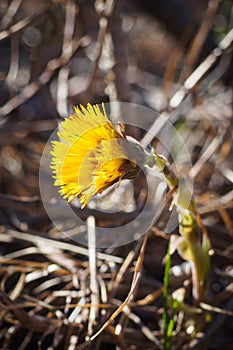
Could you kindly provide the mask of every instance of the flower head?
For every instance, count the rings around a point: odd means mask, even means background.
[[[118,131],[113,125],[108,118],[103,103],[102,105],[102,112],[97,104],[93,106],[88,104],[86,108],[82,106],[74,108],[75,113],[61,123],[61,128],[58,133],[59,141],[52,141],[53,147],[51,153],[52,157],[51,166],[55,179],[54,186],[60,186],[60,194],[70,202],[78,195],[83,208],[95,194],[101,193],[113,184],[125,178],[132,178],[136,176],[144,162],[145,158],[144,151],[136,140],[126,136],[123,131]]]

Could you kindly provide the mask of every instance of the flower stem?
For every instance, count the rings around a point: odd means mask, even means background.
[[[198,224],[195,201],[187,185],[183,179],[179,179],[168,162],[164,157],[157,154],[154,149],[148,163],[149,167],[154,167],[164,175],[164,179],[171,191],[173,198],[173,203],[176,207],[179,219],[179,232],[183,239],[182,240],[178,247],[178,251],[182,258],[190,262],[191,266],[193,287],[193,296],[197,304],[204,299],[207,291],[208,279],[210,268],[210,259],[209,254],[210,246],[210,242],[205,232],[203,234],[200,226]]]

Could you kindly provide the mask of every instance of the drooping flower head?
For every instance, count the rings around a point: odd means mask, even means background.
[[[52,157],[51,166],[55,180],[54,185],[60,187],[60,194],[70,202],[78,195],[83,208],[95,194],[101,193],[113,184],[125,178],[129,179],[135,177],[139,172],[145,161],[145,155],[143,150],[137,141],[125,135],[123,131],[118,131],[110,121],[107,116],[104,105],[102,103],[102,112],[97,104],[93,106],[88,104],[86,108],[82,106],[73,108],[75,113],[61,123],[61,127],[58,133],[59,141],[52,141],[53,148],[51,152]]]

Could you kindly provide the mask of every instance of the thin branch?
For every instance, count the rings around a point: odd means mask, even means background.
[[[195,178],[206,162],[213,156],[220,145],[221,145],[222,141],[220,137],[216,136],[210,143],[207,148],[204,152],[191,169],[189,173],[190,178]]]
[[[76,17],[78,8],[74,1],[68,1],[66,4],[66,16],[64,30],[63,41],[62,54],[64,55],[72,53],[72,47],[71,45],[75,30]],[[68,92],[68,86],[69,68],[68,64],[62,67],[59,72],[58,76],[57,99],[57,107],[58,113],[62,116],[68,116],[68,106],[67,102]]]
[[[118,1],[115,7],[114,13],[113,13],[110,24],[109,29],[111,33],[113,45],[112,52],[113,50],[112,54],[115,60],[115,64],[112,69],[114,73],[117,97],[118,100],[122,102],[126,102],[130,101],[130,85],[126,77],[128,64],[127,57],[127,37],[122,29],[122,17],[121,15],[123,10],[122,7],[124,6],[123,2]]]
[[[176,110],[187,97],[192,89],[194,89],[204,78],[206,74],[213,66],[217,61],[220,56],[228,49],[232,46],[233,40],[233,29],[231,29],[221,41],[217,47],[211,53],[194,71],[188,78],[184,83],[184,84],[174,95],[171,99],[169,103],[169,108],[171,112],[169,113],[165,111],[161,113],[161,119],[157,118],[146,134],[141,141],[141,144],[145,147],[149,145],[153,139],[155,135],[159,133],[164,126],[167,119],[172,123],[177,119],[178,115],[176,112]]]
[[[183,54],[183,52],[182,48],[188,47],[187,46],[189,41],[195,28],[196,23],[200,20],[200,17],[203,11],[203,4],[202,0],[198,1],[191,21],[188,25],[171,54],[167,61],[166,68],[163,80],[163,89],[165,93],[166,93],[169,87],[169,83],[173,81],[174,79],[175,71],[178,66],[179,63]]]
[[[218,210],[220,208],[232,208],[233,206],[233,190],[227,193],[228,194],[223,195],[219,198],[211,200],[208,202],[205,201],[204,205],[197,208],[197,210],[198,214],[202,215],[208,213],[212,211]]]
[[[19,32],[27,27],[32,23],[43,15],[49,10],[47,9],[43,9],[43,10],[33,14],[33,15],[27,17],[13,25],[8,29],[1,32],[0,33],[0,41],[1,41],[9,37],[10,36]]]
[[[222,40],[219,44],[217,48],[213,50],[211,54],[200,64],[188,78],[184,83],[184,84],[180,90],[174,95],[170,102],[170,106],[171,108],[175,108],[179,106],[180,104],[191,90],[202,80],[207,72],[212,68],[214,64],[217,60],[223,53],[226,50],[232,46],[233,40],[233,28]]]
[[[110,18],[114,8],[115,2],[114,0],[107,0],[104,6],[104,11],[103,9],[102,15],[99,21],[99,29],[96,47],[96,57],[94,62],[92,68],[91,72],[89,76],[86,91],[87,95],[91,95],[93,91],[94,85],[96,80],[96,76],[99,68],[99,63],[102,53],[104,42],[105,37],[109,23]]]
[[[7,11],[4,16],[1,20],[1,28],[5,28],[9,26],[17,12],[19,8],[22,3],[22,0],[12,0],[10,3],[8,8]]]
[[[199,55],[203,45],[209,32],[212,27],[213,23],[215,19],[217,10],[219,5],[219,0],[209,0],[207,9],[205,13],[203,21],[192,43],[189,51],[186,57],[184,64],[184,69],[181,76],[181,81],[182,79],[182,75],[186,77],[190,75],[193,69],[195,62]]]
[[[22,105],[23,103],[31,98],[40,90],[42,86],[46,85],[51,79],[55,73],[57,69],[67,64],[71,58],[80,46],[84,38],[80,39],[76,38],[72,41],[71,46],[72,48],[70,52],[61,53],[61,57],[50,60],[47,65],[43,73],[39,76],[38,80],[24,87],[19,94],[14,97],[7,102],[4,106],[0,108],[0,117],[8,115],[10,113],[18,107]]]

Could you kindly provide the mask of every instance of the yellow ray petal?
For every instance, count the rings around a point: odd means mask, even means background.
[[[130,160],[128,151],[131,147],[124,147],[124,142],[133,142],[127,141],[125,135],[118,132],[107,117],[104,105],[102,105],[102,112],[98,105],[91,106],[89,103],[86,108],[84,106],[74,107],[75,113],[62,122],[60,131],[57,133],[61,141],[52,141],[53,148],[51,152],[52,157],[51,166],[54,176],[54,186],[60,186],[60,194],[69,201],[78,196],[84,207],[94,194],[103,192],[103,191],[114,183],[126,177],[135,172],[136,167],[135,162]],[[126,140],[123,142],[119,141]]]

